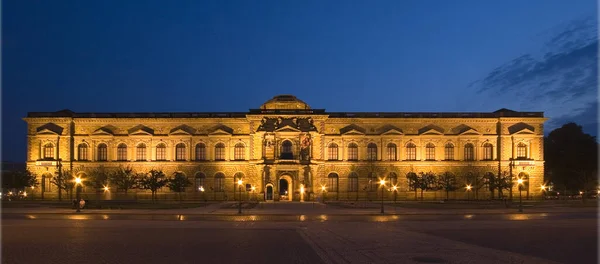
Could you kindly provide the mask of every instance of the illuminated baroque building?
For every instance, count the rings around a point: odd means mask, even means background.
[[[327,200],[377,200],[382,198],[378,183],[381,178],[386,180],[385,199],[393,199],[394,193],[390,186],[397,185],[397,199],[415,199],[414,191],[410,190],[407,177],[409,173],[432,172],[437,175],[449,172],[457,176],[459,189],[451,194],[451,198],[463,199],[467,197],[464,186],[468,184],[481,185],[473,181],[483,181],[482,176],[489,174],[497,175],[510,172],[525,180],[523,197],[534,197],[541,194],[539,186],[543,183],[543,124],[546,119],[541,112],[518,112],[502,109],[492,113],[370,113],[327,112],[323,109],[312,109],[304,102],[291,95],[280,95],[266,102],[258,109],[251,109],[247,112],[221,113],[75,113],[67,110],[56,112],[32,112],[24,119],[28,124],[27,168],[41,177],[42,189],[46,197],[56,197],[57,188],[49,183],[59,165],[83,177],[93,169],[102,166],[108,169],[131,166],[137,173],[159,168],[169,177],[175,172],[183,172],[194,184],[185,191],[185,199],[233,200],[237,192],[242,189],[244,199],[273,200],[313,200],[321,196],[325,186]],[[425,199],[445,199],[445,191],[425,191]],[[490,192],[483,184],[477,195],[479,199],[490,198]],[[280,196],[278,185],[288,182],[288,196]],[[83,192],[88,195],[103,192],[88,188]],[[162,197],[169,197],[172,193],[164,188]],[[140,198],[147,191],[133,190]],[[243,189],[237,185],[238,178],[243,181]],[[119,194],[112,185],[110,192]],[[474,191],[469,197],[475,198]],[[518,193],[516,186],[513,195]]]

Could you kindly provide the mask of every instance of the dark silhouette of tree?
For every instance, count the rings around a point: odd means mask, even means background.
[[[154,169],[145,174],[139,181],[140,187],[143,189],[150,190],[152,193],[152,201],[156,201],[156,192],[161,188],[165,186],[169,181],[169,180],[161,170],[154,170]]]
[[[115,171],[111,172],[109,175],[109,179],[111,183],[116,185],[118,189],[123,190],[127,196],[128,190],[137,188],[137,185],[139,180],[139,176],[135,173],[131,167],[123,168],[125,167],[120,167]]]
[[[449,172],[446,172],[438,176],[438,187],[446,192],[446,200],[450,199],[449,198],[449,193],[450,191],[454,191],[458,189],[458,184],[455,175]]]
[[[598,144],[593,136],[584,133],[581,126],[574,123],[568,123],[559,128],[552,131],[544,141],[545,149],[544,153],[545,157],[545,170],[550,181],[567,191],[574,193],[578,193],[578,191],[585,191],[597,188],[598,182],[596,176],[598,165]]]
[[[66,191],[69,195],[71,200],[72,198],[72,191],[75,185],[75,179],[72,172],[68,170],[62,170],[62,175],[58,175],[53,176],[50,182],[55,185],[61,190],[62,190]]]
[[[3,186],[7,188],[22,189],[29,187],[35,187],[39,185],[39,183],[37,180],[37,176],[29,170],[25,169],[26,170],[19,170],[11,171],[3,173],[2,182]]]
[[[413,172],[409,172],[407,175],[408,184],[409,190],[411,190],[415,192],[415,201],[417,198],[417,189],[418,189],[420,185],[419,184],[420,179],[418,175],[417,174]]]
[[[192,184],[184,174],[180,172],[175,172],[173,178],[169,179],[168,180],[167,187],[174,192],[178,193],[178,197],[180,202],[182,200],[181,195],[181,193],[185,191],[185,188],[191,186]]]
[[[507,191],[511,190],[514,185],[513,177],[508,173],[508,172],[504,171],[495,179],[495,187],[498,191],[498,194],[499,198],[504,198],[503,194],[503,190],[507,190]]]
[[[420,188],[421,200],[423,200],[423,194],[425,190],[436,190],[437,188],[437,182],[435,174],[431,172],[426,173],[420,172],[418,178],[417,176],[416,185],[419,190]]]
[[[108,186],[109,179],[112,172],[103,166],[102,166],[95,168],[88,173],[87,172],[87,177],[86,179],[82,179],[84,185],[91,187],[95,189],[100,189],[106,186]]]

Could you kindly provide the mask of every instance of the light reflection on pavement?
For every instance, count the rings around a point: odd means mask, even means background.
[[[48,213],[32,213],[26,214],[14,213],[6,214],[2,214],[2,219],[12,219],[17,220],[21,219],[32,220],[145,220],[168,221],[223,221],[246,222],[277,221],[284,222],[391,222],[414,221],[518,221],[565,219],[593,219],[598,217],[596,213],[580,213],[576,214],[570,213],[526,213],[504,214],[459,214],[451,215],[447,214],[441,215],[381,215],[377,214],[369,215],[329,215],[325,214],[315,215],[287,215],[283,214],[269,215],[221,215],[209,214],[205,215],[197,214],[112,214],[76,213],[70,214]]]

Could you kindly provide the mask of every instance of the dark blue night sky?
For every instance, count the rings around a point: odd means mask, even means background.
[[[597,1],[532,0],[488,1],[472,0],[450,1],[434,0],[392,1],[47,1],[2,1],[2,161],[24,161],[26,150],[26,124],[22,119],[29,112],[69,109],[78,112],[234,112],[256,108],[276,94],[293,94],[315,108],[324,108],[328,111],[386,111],[391,112],[490,111],[505,108],[521,111],[544,111],[550,119],[546,126],[547,132],[568,121],[580,123],[588,133],[597,134]]]

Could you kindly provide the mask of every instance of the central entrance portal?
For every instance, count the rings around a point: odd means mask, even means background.
[[[292,201],[293,199],[293,187],[292,178],[288,175],[284,175],[280,177],[279,182],[279,189],[278,187],[280,201]]]

